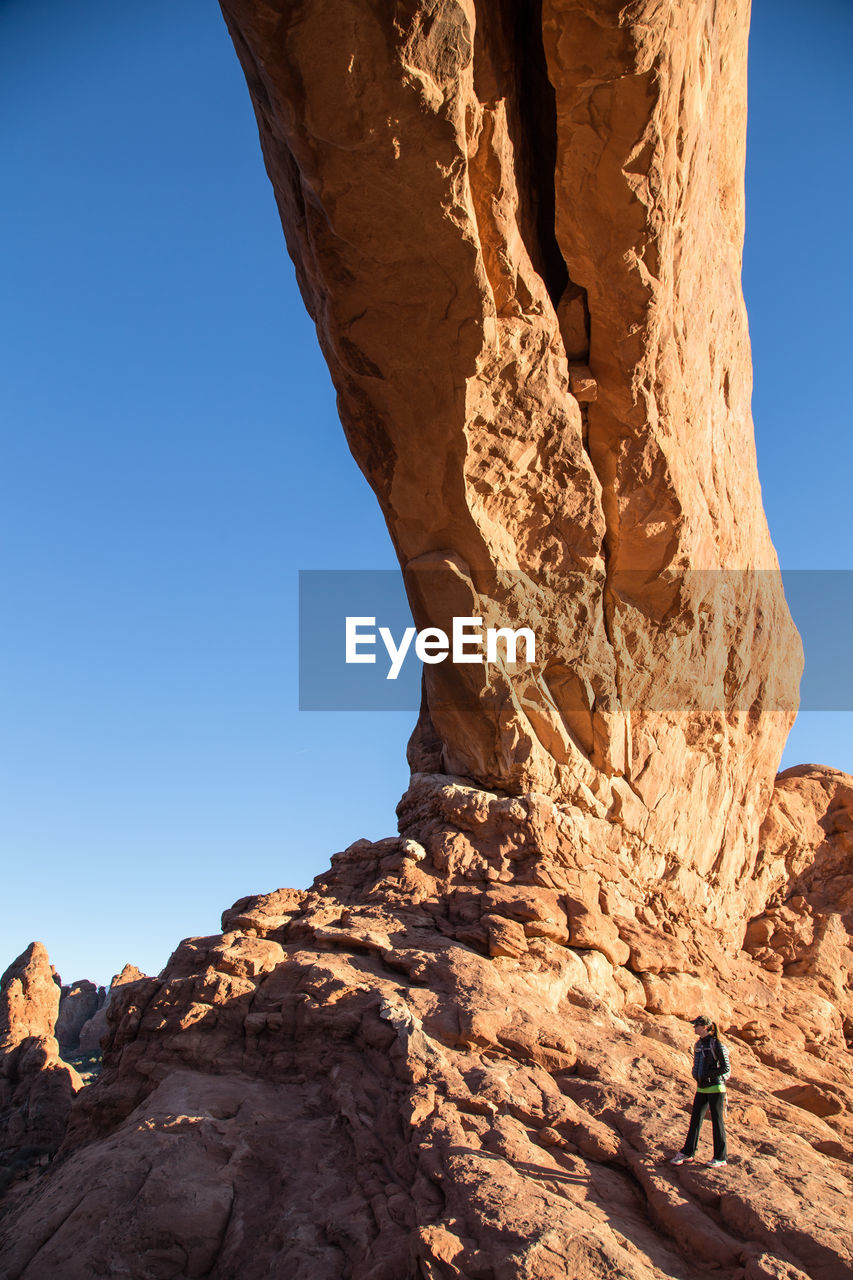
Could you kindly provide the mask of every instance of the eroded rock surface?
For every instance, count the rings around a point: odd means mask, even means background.
[[[349,445],[379,498],[402,566],[417,624],[447,627],[451,615],[482,616],[486,625],[532,625],[540,642],[535,666],[425,667],[425,711],[413,748],[414,767],[458,775],[515,794],[531,788],[582,804],[591,791],[606,810],[630,809],[637,832],[717,886],[716,902],[732,908],[756,858],[756,835],[796,703],[801,651],[784,602],[760,500],[750,414],[751,366],[741,285],[747,2],[670,2],[417,0],[393,5],[347,0],[274,4],[224,0],[223,8],[248,81],[291,255],[333,377]]]
[[[52,1154],[63,1140],[73,1097],[81,1082],[77,1073],[59,1058],[59,1047],[54,1032],[60,1001],[60,987],[43,944],[34,941],[7,969],[0,980],[0,1189],[35,1161]]]
[[[97,1009],[81,1028],[78,1039],[79,1052],[90,1054],[100,1052],[102,1039],[108,1033],[108,1010],[116,989],[130,982],[138,981],[146,976],[135,966],[127,963],[120,973],[114,976]]]
[[[77,1097],[64,1145],[46,1176],[7,1194],[0,1263],[14,1280],[105,1275],[313,1280],[720,1277],[730,1280],[840,1280],[853,1274],[849,1219],[853,1093],[850,1048],[850,777],[813,768],[773,778],[795,705],[800,661],[760,503],[749,414],[750,364],[740,283],[746,0],[541,1],[224,0],[223,8],[249,83],[292,257],[334,379],[348,441],[382,504],[419,627],[461,614],[538,629],[540,661],[501,669],[429,667],[397,837],[351,845],[311,887],[243,899],[223,916],[223,934],[181,943],[161,977],[128,981],[110,1001],[103,1077]],[[716,1016],[732,1049],[731,1164],[718,1171],[666,1162],[684,1138],[691,1092],[689,1019],[701,1010]]]
[[[114,989],[145,976],[129,964],[113,979],[108,992],[86,979],[62,985],[42,942],[35,941],[10,965],[0,981],[0,1192],[33,1178],[34,1172],[46,1166],[64,1141],[74,1095],[97,1077],[100,1068],[101,1038],[108,1030],[105,1011]]]
[[[804,1006],[812,1006],[827,998],[840,1013],[847,1042],[853,1043],[853,854],[853,788],[849,775],[822,766],[808,765],[791,768],[779,776],[770,809],[761,830],[762,850],[759,869],[767,900],[765,910],[750,921],[744,945],[764,969],[807,981],[803,984]]]
[[[84,979],[62,987],[58,1013],[55,1026],[55,1035],[63,1050],[73,1052],[80,1048],[80,1038],[83,1028],[94,1016],[102,1006],[106,997],[105,989],[88,980]]]
[[[853,1072],[837,996],[811,974],[757,965],[750,953],[689,922],[673,893],[641,891],[618,841],[593,873],[579,815],[540,795],[502,797],[439,775],[422,775],[401,805],[401,836],[348,848],[307,893],[288,890],[242,900],[223,916],[224,934],[183,942],[160,978],[131,982],[113,995],[104,1075],[78,1098],[67,1142],[41,1186],[13,1199],[0,1253],[4,1274],[24,1280],[92,1275],[335,1278],[474,1277],[694,1277],[837,1280],[853,1274],[848,1212],[853,1181]],[[730,1164],[721,1171],[666,1163],[684,1139],[690,1097],[690,1017],[706,1008],[718,1011],[734,1064],[729,1107]],[[774,902],[795,895],[810,868],[802,848],[774,890]],[[834,774],[835,793],[853,779]],[[832,833],[818,858],[831,859]],[[699,1152],[710,1159],[709,1134]]]

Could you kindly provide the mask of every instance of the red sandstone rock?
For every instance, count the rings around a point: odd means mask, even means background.
[[[780,773],[770,807],[760,833],[761,850],[757,870],[767,906],[747,924],[744,946],[767,973],[784,975],[791,990],[800,990],[800,999],[790,1007],[790,1016],[810,1053],[835,1054],[843,1044],[853,1050],[853,779],[837,770],[806,764]],[[826,1100],[809,1107],[824,1115],[822,1108],[837,1105]]]
[[[116,989],[128,983],[138,981],[146,976],[132,964],[127,964],[118,975],[114,976],[103,999],[92,1015],[82,1026],[78,1035],[78,1045],[80,1053],[96,1053],[100,1051],[102,1040],[108,1030],[108,1008]]]
[[[0,1190],[31,1165],[33,1160],[53,1153],[63,1139],[74,1093],[82,1084],[75,1071],[60,1060],[54,1029],[60,1002],[60,988],[44,947],[40,942],[33,942],[7,969],[0,980]]]
[[[287,890],[241,901],[224,915],[225,933],[182,943],[159,979],[139,979],[114,990],[103,1076],[76,1101],[68,1138],[50,1177],[12,1197],[0,1265],[27,1280],[60,1272],[71,1280],[102,1270],[143,1278],[157,1268],[179,1274],[260,1277],[276,1267],[308,1277],[439,1275],[486,1277],[621,1276],[768,1276],[839,1280],[853,1268],[847,1219],[852,1177],[853,1072],[832,999],[815,1002],[815,979],[757,969],[748,952],[727,948],[709,927],[681,930],[682,906],[646,896],[617,852],[599,871],[599,898],[630,943],[622,965],[608,959],[604,935],[581,948],[571,941],[571,904],[589,896],[588,848],[569,814],[544,796],[506,797],[432,775],[417,779],[401,806],[402,836],[345,850],[306,894]],[[722,1028],[732,1055],[729,1167],[718,1171],[666,1163],[686,1133],[695,993],[688,983],[681,1007],[659,1012],[645,985],[653,920],[673,939],[672,964],[653,975],[675,1002],[688,978],[704,986],[702,1008],[731,1010]]]
[[[756,854],[756,835],[795,706],[802,657],[784,602],[761,506],[750,417],[751,369],[741,286],[747,3],[610,5],[602,0],[545,0],[539,15],[506,2],[413,3],[400,10],[347,0],[260,5],[254,0],[224,0],[223,8],[252,93],[265,156],[300,285],[330,367],[349,444],[379,499],[400,559],[417,625],[446,626],[454,613],[537,629],[537,664],[500,668],[428,666],[412,767],[461,776],[513,794],[535,789],[606,818],[662,856],[673,856],[700,910],[739,910]]]
[[[109,1006],[103,1077],[77,1097],[61,1156],[47,1176],[8,1197],[0,1265],[19,1280],[100,1275],[385,1280],[723,1277],[727,1280],[838,1280],[853,1273],[849,1220],[853,1123],[849,956],[850,777],[818,769],[772,778],[793,709],[799,658],[760,504],[749,420],[750,365],[740,282],[746,2],[544,0],[539,8],[452,0],[385,6],[361,0],[225,1],[224,8],[246,74],[297,274],[336,383],[346,434],[388,520],[419,626],[461,613],[541,627],[543,663],[498,671],[427,669],[425,705],[409,752],[414,778],[399,807],[400,836],[343,850],[310,889],[241,899],[223,918],[223,934],[183,941],[162,975],[119,985]],[[731,1161],[724,1170],[667,1163],[687,1131],[693,1015],[712,1012],[732,1048]]]
[[[74,1052],[79,1046],[81,1029],[97,1012],[104,1002],[106,991],[88,980],[82,980],[62,987],[55,1029],[56,1038],[64,1051]]]
[[[60,1000],[60,990],[46,950],[41,942],[33,942],[6,970],[0,979],[0,1043],[7,1053],[29,1038],[48,1038],[53,1036]]]

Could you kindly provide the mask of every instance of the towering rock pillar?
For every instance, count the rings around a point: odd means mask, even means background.
[[[83,1083],[75,1070],[60,1060],[55,1031],[61,990],[42,942],[33,942],[6,970],[0,979],[0,1193],[8,1181],[36,1158],[51,1156],[62,1141],[74,1094]]]
[[[741,285],[747,5],[743,0],[617,4],[609,0],[421,0],[392,4],[356,0],[224,1],[223,8],[252,93],[265,157],[302,292],[335,381],[346,438],[382,505],[419,627],[469,613],[493,625],[531,625],[540,641],[535,665],[426,668],[423,712],[409,754],[416,772],[444,772],[511,795],[532,790],[621,826],[629,844],[655,850],[639,877],[670,876],[689,899],[724,915],[755,866],[757,830],[796,704],[801,659],[761,506],[750,414],[750,356]]]

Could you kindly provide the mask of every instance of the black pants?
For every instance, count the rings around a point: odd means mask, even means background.
[[[694,1098],[689,1128],[682,1152],[686,1156],[693,1157],[696,1152],[701,1128],[707,1109],[710,1107],[713,1135],[713,1158],[727,1160],[727,1147],[725,1125],[725,1112],[726,1094],[721,1092],[701,1094],[697,1092]]]

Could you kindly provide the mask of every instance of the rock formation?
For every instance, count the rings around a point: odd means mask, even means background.
[[[429,667],[397,837],[351,845],[311,887],[243,899],[224,915],[222,935],[182,942],[161,977],[128,982],[113,994],[102,1078],[78,1096],[60,1154],[40,1183],[9,1190],[0,1264],[13,1280],[102,1276],[388,1280],[721,1276],[729,1280],[840,1280],[853,1274],[848,1214],[853,1156],[850,975],[852,778],[812,766],[773,778],[795,706],[801,660],[760,504],[749,413],[750,363],[740,281],[746,0],[548,0],[524,5],[510,0],[224,0],[223,9],[248,81],[291,255],[336,385],[346,435],[383,508],[419,627],[462,614],[538,629],[538,662],[486,669]],[[666,1163],[686,1133],[691,1037],[684,1022],[700,1011],[716,1016],[732,1049],[731,1164],[720,1171]]]
[[[62,1049],[73,1052],[79,1049],[81,1032],[103,1005],[106,997],[106,990],[85,979],[61,988],[59,1007],[55,1028],[55,1035]]]
[[[126,964],[120,973],[112,978],[109,989],[104,993],[104,997],[91,1017],[81,1028],[78,1041],[79,1050],[83,1053],[100,1053],[102,1040],[108,1034],[108,1010],[116,990],[130,982],[138,981],[146,976],[134,965]]]
[[[838,1012],[847,1042],[853,1044],[853,954],[849,944],[853,930],[853,783],[848,775],[820,766],[808,765],[790,769],[779,775],[772,803],[761,830],[762,852],[759,870],[766,901],[765,910],[750,921],[743,946],[767,970],[800,980],[804,1005],[814,1009],[828,1000]]]
[[[129,964],[113,979],[108,992],[86,979],[63,986],[41,942],[33,942],[8,968],[0,981],[0,1194],[12,1183],[32,1178],[33,1170],[47,1165],[65,1139],[73,1097],[98,1076],[101,1051],[100,1039],[108,1032],[106,1010],[116,989],[146,976]]]
[[[673,850],[682,876],[718,910],[737,902],[731,889],[748,878],[756,853],[755,837],[795,705],[801,663],[761,505],[750,415],[751,369],[741,287],[747,9],[746,0],[617,4],[604,0],[377,3],[346,0],[260,5],[253,0],[225,0],[224,11],[248,80],[291,255],[332,374],[350,447],[379,499],[404,572],[417,626],[442,625],[454,614],[537,629],[537,664],[488,676],[481,667],[426,666],[424,715],[412,749],[413,765],[518,794],[532,788],[614,817],[652,846]]]
[[[286,890],[238,902],[223,918],[224,934],[182,943],[162,976],[121,987],[110,1006],[111,1037],[100,1082],[80,1095],[65,1146],[41,1187],[15,1198],[0,1256],[10,1278],[93,1275],[246,1277],[416,1277],[691,1277],[709,1274],[740,1280],[838,1280],[853,1273],[849,1213],[853,1151],[853,1077],[836,996],[802,967],[822,962],[808,940],[785,966],[766,964],[686,920],[664,892],[641,896],[616,846],[609,863],[590,870],[583,818],[539,794],[511,798],[435,775],[419,775],[400,808],[402,836],[349,847],[307,893]],[[852,778],[826,771],[783,782],[766,825],[784,838],[765,851],[775,901],[807,899],[798,914],[834,914],[850,958],[850,908],[832,906],[850,832]],[[720,1171],[665,1163],[686,1133],[690,1037],[684,1021],[699,1008],[719,1009],[735,1067],[730,1096],[731,1164]],[[792,808],[788,791],[807,816],[804,839],[788,843],[783,833]]]
[[[0,980],[0,1191],[9,1179],[36,1159],[55,1151],[63,1139],[74,1093],[81,1085],[80,1078],[72,1068],[60,1060],[58,1044],[54,1032],[60,1001],[60,988],[43,944],[34,941],[7,969]]]

